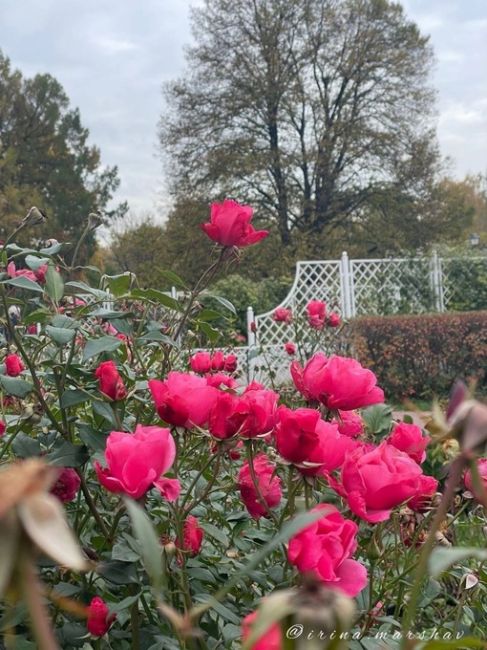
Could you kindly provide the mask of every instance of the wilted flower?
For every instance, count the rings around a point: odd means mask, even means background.
[[[27,226],[34,226],[42,224],[47,221],[47,216],[45,212],[37,208],[38,207],[33,206],[29,210],[27,214],[22,221],[22,225]]]

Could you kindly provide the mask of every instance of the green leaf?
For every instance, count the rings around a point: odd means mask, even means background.
[[[204,294],[208,296],[209,296],[218,302],[227,309],[234,315],[235,315],[236,317],[237,313],[235,306],[227,299],[221,296],[217,296],[209,292]]]
[[[157,269],[158,274],[163,278],[169,281],[173,286],[178,287],[185,289],[186,285],[183,279],[177,274],[170,270]]]
[[[208,309],[204,309],[198,313],[197,318],[199,321],[203,321],[207,322],[221,318],[221,314],[218,312],[214,310]]]
[[[211,343],[215,343],[220,336],[220,331],[212,327],[210,324],[203,321],[197,321],[197,325],[199,330],[203,331],[206,336]]]
[[[23,398],[27,395],[34,390],[34,386],[30,383],[22,379],[5,375],[0,375],[0,384],[3,388],[7,394],[11,395],[16,397]]]
[[[42,308],[37,309],[26,316],[22,319],[22,325],[29,325],[35,323],[42,323],[46,321],[51,315],[49,311]]]
[[[52,319],[50,324],[54,327],[58,328],[69,329],[78,329],[79,325],[78,321],[64,314],[56,314]]]
[[[166,293],[155,289],[135,289],[130,292],[130,297],[155,302],[175,311],[182,311],[182,305],[175,299]]]
[[[113,409],[109,403],[97,400],[93,400],[92,407],[94,412],[102,417],[109,422],[112,426],[117,427],[117,421],[114,414]]]
[[[59,303],[62,298],[64,294],[64,282],[60,274],[56,270],[52,264],[50,264],[46,273],[46,278],[45,288],[46,292],[49,296],[55,303]]]
[[[47,258],[40,257],[30,254],[28,254],[25,259],[26,264],[31,270],[36,271],[42,266],[49,263],[50,260]]]
[[[121,340],[112,336],[105,336],[100,338],[88,340],[85,346],[83,354],[83,361],[85,361],[104,352],[114,352],[121,344]]]
[[[387,433],[389,432],[392,422],[392,410],[390,406],[386,404],[377,404],[367,408],[362,412],[362,416],[368,431],[377,435]]]
[[[107,275],[103,276],[103,280],[105,280],[111,293],[116,297],[126,294],[129,290],[133,280],[134,275],[130,272],[126,272],[121,274],[111,276]]]
[[[226,533],[218,527],[206,522],[202,522],[201,525],[205,532],[212,537],[218,541],[222,546],[227,547],[229,546],[229,539]]]
[[[142,562],[154,588],[157,590],[162,586],[163,578],[162,553],[162,548],[159,542],[151,522],[146,514],[140,506],[134,501],[128,498],[124,498],[124,502],[131,521],[137,543],[141,553]]]
[[[97,572],[108,581],[116,585],[137,584],[140,582],[138,577],[135,563],[118,561],[103,562],[97,565]]]
[[[487,549],[485,549],[474,547],[452,547],[448,548],[437,548],[433,550],[430,556],[428,565],[430,574],[434,577],[438,577],[443,572],[453,564],[457,563],[469,558],[475,558],[483,561],[487,561]]]
[[[171,338],[161,332],[153,330],[147,333],[138,338],[137,339],[137,343],[152,342],[154,341],[164,343],[173,347],[179,347],[177,343]]]
[[[106,440],[107,436],[103,433],[97,430],[94,430],[89,424],[80,422],[76,425],[78,430],[80,439],[85,445],[94,450],[104,452],[106,445]]]
[[[77,295],[81,295],[88,294],[95,296],[98,300],[108,300],[110,296],[107,292],[89,286],[88,284],[81,282],[70,281],[65,284],[65,289],[70,289],[69,293]]]
[[[38,440],[30,437],[23,433],[19,433],[16,437],[12,444],[12,448],[16,456],[22,458],[27,458],[40,456],[41,452],[40,444]]]
[[[82,466],[89,458],[88,451],[84,445],[74,445],[68,441],[64,441],[58,445],[47,455],[46,459],[53,465],[60,467],[72,467],[74,468]]]
[[[46,332],[49,337],[58,345],[62,346],[70,342],[74,337],[77,330],[64,328],[54,327],[49,324],[46,328]]]
[[[60,404],[61,408],[67,408],[78,405],[87,401],[92,397],[86,392],[82,390],[78,389],[68,389],[61,395],[60,400]]]
[[[40,292],[43,293],[44,291],[42,287],[38,283],[23,276],[12,278],[5,281],[2,283],[21,289]]]

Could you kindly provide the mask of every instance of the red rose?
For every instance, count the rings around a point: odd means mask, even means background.
[[[361,435],[364,430],[364,426],[363,421],[359,414],[354,411],[339,411],[337,422],[339,432],[343,435],[354,438]]]
[[[219,351],[214,352],[214,353],[211,358],[211,370],[214,371],[218,372],[223,370],[224,369],[225,359],[223,352]]]
[[[192,515],[188,515],[183,526],[183,550],[193,556],[198,554],[201,548],[204,535],[203,529],[199,526],[198,519]]]
[[[1,437],[5,434],[6,428],[6,423],[2,420],[0,420],[0,437]]]
[[[253,459],[253,465],[256,481],[259,491],[264,503],[260,499],[256,490],[252,477],[248,461],[244,463],[239,473],[238,482],[241,496],[244,503],[251,516],[256,519],[268,515],[268,511],[278,505],[281,499],[282,494],[281,487],[281,479],[275,473],[276,468],[263,452]],[[268,507],[263,507],[265,503]]]
[[[127,390],[115,364],[113,361],[107,361],[99,364],[95,372],[95,376],[99,379],[99,390],[108,397],[114,401],[124,400],[127,395]]]
[[[320,504],[311,511],[318,511],[323,510],[324,516],[298,533],[290,540],[288,550],[288,558],[290,563],[296,566],[301,573],[312,573],[329,588],[337,588],[349,596],[355,596],[363,590],[367,583],[367,572],[365,567],[355,560],[350,559],[357,547],[356,535],[359,527],[353,522],[344,518],[334,506],[326,504]]]
[[[419,477],[419,486],[417,492],[407,503],[408,507],[417,512],[424,512],[431,504],[432,496],[436,493],[438,486],[438,480],[431,476],[423,475]]]
[[[80,484],[80,477],[74,469],[67,467],[69,468],[63,468],[56,481],[50,490],[61,502],[66,503],[74,500],[79,490]]]
[[[478,470],[485,490],[487,490],[487,458],[478,459],[477,464]],[[475,496],[473,481],[471,471],[469,468],[465,473],[464,478],[465,487]]]
[[[257,243],[269,234],[267,230],[256,231],[250,223],[253,215],[253,209],[249,206],[241,205],[233,200],[226,200],[222,203],[212,203],[211,210],[210,222],[202,224],[201,226],[205,233],[214,241],[225,247],[233,247],[231,246],[244,247]]]
[[[282,634],[280,625],[277,623],[272,623],[265,633],[261,635],[257,641],[251,646],[250,650],[282,650]],[[242,622],[242,640],[244,641],[252,634],[252,626],[259,612],[255,611],[247,615]]]
[[[87,609],[87,630],[94,636],[100,637],[107,633],[112,624],[116,618],[116,614],[110,614],[108,607],[101,597],[96,596],[91,601]]]
[[[307,363],[303,369],[297,361],[291,363],[291,373],[295,386],[308,400],[321,402],[330,409],[352,410],[385,401],[382,389],[376,386],[377,379],[373,372],[362,367],[360,363],[354,359],[334,355],[329,358],[323,353],[317,352]]]
[[[347,499],[350,509],[357,515],[367,521],[374,523],[386,520],[390,517],[392,509],[416,495],[421,486],[422,470],[407,454],[384,442],[369,452],[360,446],[346,455],[341,471],[341,485],[329,477],[330,484]]]
[[[315,329],[322,329],[325,323],[326,315],[326,304],[322,301],[317,300],[313,300],[308,303],[306,308],[308,315],[308,322],[310,326]]]
[[[137,425],[135,433],[111,432],[108,437],[105,452],[105,457],[107,468],[103,469],[97,461],[94,465],[99,481],[109,491],[115,493],[124,493],[134,499],[138,499],[143,496],[152,485],[158,487],[158,482],[161,477],[173,464],[176,453],[176,446],[169,429],[153,426],[147,426]],[[160,490],[163,495],[166,488],[166,479],[162,479]]]
[[[25,368],[23,363],[20,357],[16,354],[8,354],[5,358],[4,363],[5,361],[6,374],[12,377],[16,377],[21,374],[21,373]]]
[[[204,352],[200,351],[193,355],[190,359],[190,363],[191,369],[195,372],[199,374],[205,374],[211,371],[211,356],[208,352]]]
[[[295,355],[296,351],[296,345],[292,342],[288,342],[284,344],[284,348],[286,352],[289,356],[291,356]]]
[[[217,389],[208,385],[207,380],[189,373],[173,371],[168,374],[166,381],[150,380],[148,383],[159,417],[163,420],[175,426],[183,426],[187,428],[194,426],[203,426],[207,423],[209,412],[218,394]]]
[[[242,422],[242,418],[238,416],[237,411],[239,404],[239,397],[227,392],[219,391],[216,399],[209,413],[208,425],[208,429],[212,436],[220,440],[231,438],[237,434]]]
[[[224,362],[224,371],[230,373],[231,373],[235,372],[238,366],[238,361],[237,356],[233,354],[230,354],[225,357]]]
[[[239,431],[241,436],[247,438],[261,437],[272,431],[275,423],[275,414],[279,395],[271,390],[256,388],[250,383],[239,400],[235,415],[240,421]]]
[[[286,308],[282,307],[279,307],[274,310],[272,317],[274,321],[289,324],[292,322],[292,313],[291,309]]]
[[[385,441],[398,449],[406,453],[419,464],[425,460],[426,456],[425,450],[430,440],[429,436],[424,436],[420,427],[414,424],[400,422],[395,425],[391,433]]]
[[[330,327],[334,328],[338,327],[341,323],[341,321],[340,316],[336,313],[331,313],[328,317],[327,321],[327,325]]]

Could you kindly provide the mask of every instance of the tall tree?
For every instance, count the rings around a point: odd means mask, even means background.
[[[176,195],[232,195],[259,205],[266,219],[276,224],[283,244],[288,244],[294,231],[303,231],[314,237],[353,220],[367,205],[393,190],[416,199],[424,177],[434,175],[438,155],[432,123],[434,95],[427,82],[433,55],[427,39],[405,15],[400,4],[386,0],[207,0],[192,12],[195,45],[187,50],[187,75],[166,87],[167,110],[160,120],[160,145],[170,164]],[[418,151],[422,152],[413,175],[403,172],[414,161]]]
[[[74,241],[79,237],[85,220],[90,212],[102,211],[106,220],[126,212],[125,204],[107,210],[108,203],[119,184],[116,167],[102,167],[99,148],[88,143],[89,131],[82,125],[79,110],[70,108],[69,100],[59,82],[48,74],[38,74],[31,78],[24,78],[19,70],[12,70],[9,59],[0,52],[0,224],[7,231],[34,203],[48,214],[48,220],[44,228],[44,234],[60,239]],[[87,254],[94,241],[92,237],[87,240]]]

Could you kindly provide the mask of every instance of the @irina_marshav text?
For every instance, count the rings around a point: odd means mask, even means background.
[[[379,631],[371,634],[370,632],[365,634],[359,631],[355,632],[324,631],[317,628],[311,629],[301,624],[297,623],[291,626],[287,629],[285,634],[288,639],[327,640],[352,640],[373,639],[379,641],[401,641],[404,636],[408,639],[420,641],[453,641],[462,639],[466,635],[462,632],[439,631],[435,628],[425,631],[408,632],[404,635],[400,630],[390,631]]]

